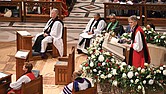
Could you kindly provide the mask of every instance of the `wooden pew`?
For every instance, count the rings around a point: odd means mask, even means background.
[[[20,1],[0,1],[0,6],[5,7],[9,7],[10,6],[15,7],[19,7],[19,13],[18,17],[6,17],[0,16],[0,21],[8,21],[13,22],[17,21],[21,22],[22,20],[22,2]]]
[[[152,23],[156,26],[166,26],[165,21],[166,23],[166,17],[165,18],[163,17],[164,18],[158,17],[160,18],[153,18],[155,17],[151,18],[153,17],[148,17],[148,11],[156,11],[161,12],[162,11],[166,12],[166,4],[145,4],[145,20],[144,21],[146,25]],[[166,15],[166,13],[164,14]]]
[[[72,47],[71,52],[68,57],[64,58],[66,57],[58,58],[59,61],[57,61],[54,67],[55,75],[55,84],[60,84],[65,85],[71,82],[72,80],[72,75],[75,69],[75,47]]]
[[[59,18],[62,19],[62,9],[61,5],[62,6],[61,2],[56,2],[42,1],[24,1],[24,10],[23,21],[28,22],[47,22],[49,20],[50,16],[50,9],[55,8],[57,8],[59,11]],[[34,7],[39,7],[41,12],[41,14],[27,14],[27,8],[33,9],[32,8]]]
[[[120,11],[125,10],[132,10],[139,11],[139,15],[138,16],[140,17],[138,22],[141,26],[142,24],[142,6],[144,5],[140,4],[132,4],[134,5],[124,4],[115,3],[107,2],[102,3],[104,4],[104,17],[108,22],[108,17],[106,17],[110,15],[109,11],[112,10],[116,10]],[[128,16],[117,16],[117,20],[123,25],[128,25]]]
[[[64,27],[63,34],[62,33],[63,45],[63,56],[67,56],[67,29],[68,28]],[[52,44],[52,57],[56,57],[60,56],[58,51],[56,47]]]
[[[22,84],[21,89],[21,94],[43,94],[43,78],[41,74],[40,76],[30,82],[25,84],[25,83]]]
[[[11,82],[11,75],[10,75],[0,78],[0,94],[7,94],[7,91]]]

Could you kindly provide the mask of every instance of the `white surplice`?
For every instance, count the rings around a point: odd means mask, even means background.
[[[84,38],[90,38],[88,39],[95,38],[96,34],[101,34],[102,30],[106,27],[106,22],[104,20],[100,20],[96,28],[95,29],[94,28],[94,24],[95,25],[97,21],[95,21],[94,20],[94,18],[90,19],[90,20],[86,26],[86,27],[79,36],[79,41],[77,45],[77,49],[81,50],[85,53],[87,53],[87,50],[84,48],[85,44],[85,40],[81,46],[79,45],[80,41]],[[93,28],[94,30],[94,34],[90,35],[88,35],[89,29],[91,33],[92,32]],[[91,45],[92,41],[92,39],[90,42]],[[85,33],[87,34],[82,34]],[[94,22],[93,24],[93,20]],[[90,25],[92,24],[92,26]],[[90,27],[91,26],[91,29]]]
[[[48,43],[52,43],[53,41],[53,45],[57,48],[59,53],[62,58],[63,54],[63,49],[64,51],[63,46],[62,34],[63,32],[63,26],[61,22],[59,21],[55,21],[51,29],[50,36],[45,37],[42,41],[41,46],[41,53],[44,53],[46,50]],[[43,32],[36,35],[35,40],[36,40],[39,35],[44,34],[44,30],[45,30],[50,26],[48,25],[52,23],[49,22],[53,19],[50,19],[47,23],[43,30]]]

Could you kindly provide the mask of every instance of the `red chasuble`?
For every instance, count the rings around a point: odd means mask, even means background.
[[[140,67],[144,68],[142,67],[144,67],[144,63],[150,63],[150,57],[149,52],[147,47],[147,43],[146,42],[144,33],[141,27],[137,25],[135,28],[133,33],[132,34],[131,41],[132,39],[133,43],[131,45],[129,57],[129,65],[131,65],[137,68]],[[135,37],[138,32],[140,32],[142,40],[142,43],[143,47],[141,51],[137,51],[133,49],[133,44],[136,43]]]

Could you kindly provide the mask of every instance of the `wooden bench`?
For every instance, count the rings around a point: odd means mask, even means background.
[[[21,90],[21,94],[43,94],[43,79],[41,74],[40,76],[30,82],[25,84],[24,82],[22,85]]]
[[[3,15],[0,16],[0,21],[8,21],[13,22],[17,21],[21,22],[22,20],[22,2],[20,1],[0,1],[0,6],[3,7],[12,7],[10,6],[15,7],[19,7],[18,13],[19,13],[18,17],[3,17]]]
[[[63,56],[67,56],[67,29],[68,28],[64,27],[63,34],[62,33],[63,45]],[[54,44],[51,44],[52,46],[52,57],[56,57],[60,56],[58,51],[56,47],[54,46],[53,45]]]
[[[50,16],[50,9],[55,8],[57,8],[59,11],[59,18],[62,19],[63,19],[62,14],[62,3],[60,2],[56,2],[42,1],[23,1],[24,3],[24,8],[23,21],[28,22],[47,22],[49,20]],[[27,8],[33,9],[31,8],[36,7],[38,8],[39,6],[41,13],[39,14],[35,14],[29,13],[28,15],[27,10]]]
[[[54,67],[55,75],[55,84],[60,84],[65,85],[71,82],[72,82],[72,75],[74,71],[75,67],[75,47],[72,47],[71,52],[68,57],[66,57],[58,58],[59,61],[57,61]]]
[[[0,78],[0,94],[7,94],[7,90],[9,89],[9,86],[11,82],[11,75],[11,74],[4,77]]]

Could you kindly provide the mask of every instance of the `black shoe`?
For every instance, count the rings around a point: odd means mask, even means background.
[[[77,49],[77,50],[78,54],[84,53],[81,51],[83,50]]]
[[[43,59],[47,59],[48,57],[45,53],[41,53],[41,58]]]

